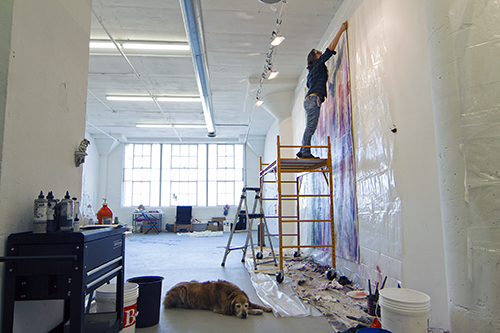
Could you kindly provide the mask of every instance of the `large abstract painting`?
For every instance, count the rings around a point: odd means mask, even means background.
[[[350,90],[349,65],[347,38],[345,32],[341,38],[336,49],[337,55],[333,56],[327,64],[329,69],[328,96],[321,108],[321,113],[316,132],[312,140],[312,145],[327,145],[329,136],[331,143],[333,178],[334,214],[335,226],[336,256],[352,261],[359,261],[358,228],[356,196],[353,138],[352,127],[352,112]],[[308,198],[304,204],[306,219],[324,220],[330,218],[329,198]],[[321,222],[311,223],[308,232],[311,244],[319,245],[324,244],[331,244],[331,232],[329,223]],[[311,193],[328,193],[329,187],[321,173],[307,176],[304,182],[305,191]],[[326,149],[313,150],[313,154],[317,156],[326,157]]]

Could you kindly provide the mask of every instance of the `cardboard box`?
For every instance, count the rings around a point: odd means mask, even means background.
[[[221,225],[226,219],[225,217],[212,217],[212,221],[216,221],[220,222]]]
[[[212,221],[208,222],[208,230],[211,231],[223,231],[223,223],[222,223],[218,221]]]

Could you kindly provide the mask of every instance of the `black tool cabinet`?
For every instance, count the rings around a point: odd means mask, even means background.
[[[11,234],[7,242],[6,256],[0,259],[5,262],[5,273],[2,333],[12,332],[15,301],[64,299],[64,321],[51,332],[78,332],[107,333],[118,332],[122,329],[123,307],[124,227],[108,228],[98,228],[75,232],[60,232],[37,234],[31,232]],[[116,296],[116,312],[87,314],[84,298],[100,286],[115,278],[117,287]]]

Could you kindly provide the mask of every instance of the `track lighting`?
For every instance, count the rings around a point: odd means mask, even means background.
[[[273,46],[277,46],[281,44],[285,39],[285,37],[284,36],[274,35],[276,36],[272,39],[271,44]]]
[[[257,91],[255,106],[260,106],[264,103],[261,99],[261,95],[263,82],[266,79],[270,80],[275,78],[280,73],[277,71],[273,71],[273,59],[276,52],[276,48],[284,41],[285,37],[279,35],[279,31],[282,23],[282,19],[284,11],[284,7],[287,1],[288,0],[260,0],[261,2],[268,3],[273,3],[282,2],[282,4],[278,17],[276,21],[276,27],[273,31],[271,35],[271,40],[268,52],[266,56],[266,61],[259,83],[259,87]]]
[[[270,71],[269,73],[268,80],[269,80],[273,79],[277,77],[279,73],[278,71]]]

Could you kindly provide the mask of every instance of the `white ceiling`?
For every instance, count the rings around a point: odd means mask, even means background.
[[[273,69],[280,73],[277,79],[263,81],[261,97],[280,91],[293,91],[306,64],[306,57],[309,51],[317,46],[343,0],[291,0],[270,5],[256,0],[202,0],[201,4],[204,35],[216,133],[216,138],[207,138],[207,129],[197,129],[165,128],[161,129],[137,128],[136,123],[204,124],[205,120],[201,102],[182,103],[162,102],[127,102],[106,100],[106,95],[168,95],[199,96],[199,92],[191,52],[178,52],[178,56],[153,56],[135,55],[123,50],[125,57],[115,50],[113,55],[97,54],[91,50],[89,65],[87,109],[87,131],[96,139],[113,137],[122,142],[151,142],[155,141],[186,142],[243,142],[247,139],[265,135],[274,119],[264,108],[254,106],[261,76],[265,65],[272,32],[276,29],[281,8],[284,4],[280,34],[287,38],[275,51]],[[110,35],[115,41],[135,40],[180,42],[188,42],[179,0],[93,0],[93,13],[91,31],[91,40],[110,40]]]

